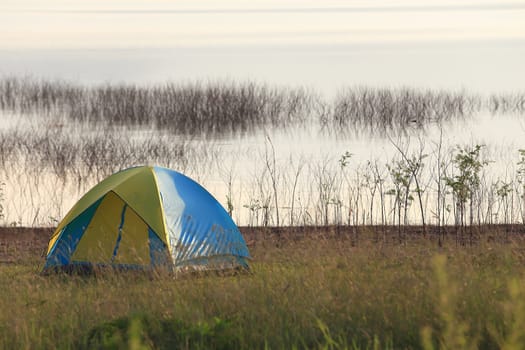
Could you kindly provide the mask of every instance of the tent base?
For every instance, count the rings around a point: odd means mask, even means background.
[[[156,276],[162,276],[167,275],[176,277],[197,276],[207,276],[211,275],[220,276],[227,276],[238,275],[244,273],[251,273],[249,266],[240,266],[242,265],[231,266],[233,265],[208,267],[200,266],[187,266],[175,268],[166,266],[150,267],[128,265],[84,264],[71,264],[65,265],[46,267],[40,274],[46,276],[57,274],[64,274],[82,276],[106,275],[114,273],[120,273]]]
[[[61,274],[78,275],[94,275],[101,274],[122,273],[153,274],[160,274],[173,273],[173,269],[164,266],[154,267],[149,267],[129,265],[118,265],[96,264],[71,264],[65,265],[47,267],[40,273],[43,275]]]

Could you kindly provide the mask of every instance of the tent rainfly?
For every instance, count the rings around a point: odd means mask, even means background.
[[[113,174],[94,187],[79,200],[60,223],[49,242],[44,271],[86,269],[105,266],[128,269],[152,269],[163,267],[173,270],[192,268],[200,270],[248,267],[249,251],[239,230],[226,211],[209,192],[193,180],[173,170],[160,167],[141,166],[127,169]]]

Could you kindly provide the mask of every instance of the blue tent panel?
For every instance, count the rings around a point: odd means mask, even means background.
[[[71,255],[75,250],[85,230],[88,226],[103,198],[101,198],[93,204],[80,215],[63,228],[59,235],[59,237],[47,257],[44,269],[54,266],[66,265],[71,263]]]
[[[186,266],[188,261],[196,261],[204,257],[232,255],[244,259],[250,256],[245,242],[238,228],[221,204],[203,187],[191,179],[175,171],[159,167],[153,167],[157,176],[159,189],[170,236],[169,241],[176,241],[172,248],[174,256],[174,266]]]
[[[165,266],[172,266],[168,263],[170,259],[169,254],[166,246],[154,232],[149,228],[148,232],[148,236],[150,255],[150,259],[152,267]]]

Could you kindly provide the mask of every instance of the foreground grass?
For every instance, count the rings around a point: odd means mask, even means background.
[[[253,249],[253,273],[230,276],[173,277],[158,275],[105,274],[87,278],[61,275],[44,277],[38,275],[41,263],[39,259],[28,257],[15,264],[0,265],[0,348],[58,348],[62,349],[93,348],[337,348],[423,348],[430,349],[489,348],[525,349],[525,244],[479,244],[471,248],[448,246],[439,249],[425,241],[411,242],[402,246],[362,243],[358,248],[343,240],[306,240],[280,244],[260,243]]]

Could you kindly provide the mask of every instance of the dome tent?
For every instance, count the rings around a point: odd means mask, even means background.
[[[211,194],[193,180],[173,170],[160,167],[141,166],[127,169],[113,174],[95,186],[78,201],[59,224],[49,242],[44,271],[86,269],[105,266],[130,269],[150,269],[161,267],[178,270],[182,268],[217,269],[240,267],[248,268],[249,251],[239,230],[226,211]]]

